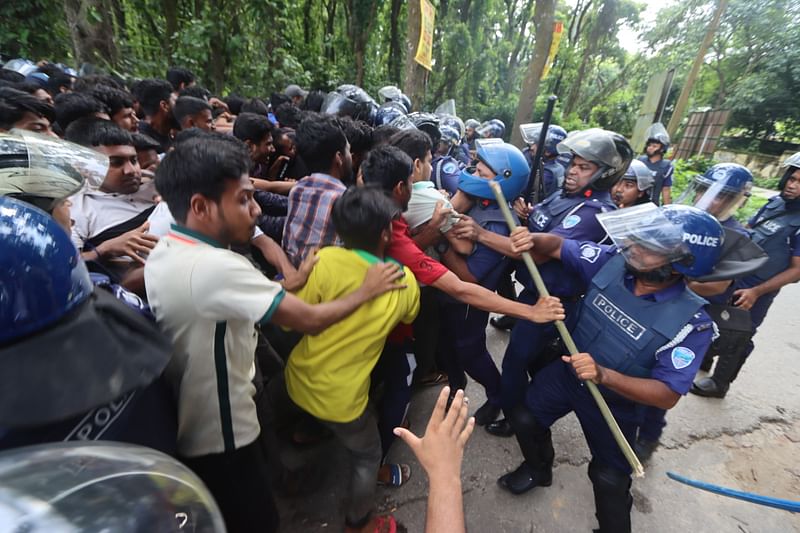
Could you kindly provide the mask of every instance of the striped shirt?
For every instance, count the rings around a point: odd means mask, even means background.
[[[341,241],[337,236],[331,220],[331,214],[333,203],[346,189],[345,185],[339,180],[327,174],[315,173],[298,181],[289,193],[288,212],[283,234],[282,246],[290,261],[297,267],[302,261],[311,249],[331,245],[341,246]]]

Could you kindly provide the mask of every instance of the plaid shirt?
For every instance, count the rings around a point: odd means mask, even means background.
[[[329,174],[315,173],[298,181],[290,192],[288,202],[288,212],[283,234],[282,246],[291,262],[297,267],[312,248],[333,245],[341,246],[341,242],[335,232],[331,219],[331,212],[334,201],[347,189],[343,183]]]

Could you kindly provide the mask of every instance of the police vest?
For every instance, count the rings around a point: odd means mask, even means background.
[[[608,192],[593,192],[592,197],[587,198],[582,194],[571,196],[562,196],[561,191],[556,191],[534,207],[528,219],[529,227],[532,231],[541,232],[549,232],[557,226],[566,218],[574,213],[584,206],[596,209],[599,212],[617,209]]]
[[[435,185],[437,189],[443,189],[449,191],[447,192],[454,196],[458,189],[458,184],[462,169],[458,161],[450,156],[438,156],[432,162],[431,180]]]
[[[476,198],[473,206],[467,214],[470,217],[483,228],[487,228],[489,223],[496,222],[506,224],[506,221],[498,205],[495,201],[480,199]],[[516,215],[512,210],[512,216],[517,224],[519,223]]]
[[[649,377],[656,362],[656,351],[671,341],[707,301],[687,289],[671,300],[655,302],[638,297],[625,287],[625,263],[623,255],[616,255],[593,278],[589,290],[581,304],[579,319],[572,335],[579,350],[588,351],[599,365],[635,377]]]
[[[756,279],[761,284],[788,268],[791,262],[792,251],[789,245],[789,239],[800,230],[800,211],[788,211],[782,198],[778,196],[769,201],[752,227],[751,238],[757,244],[767,253],[769,259],[763,267],[749,277]]]

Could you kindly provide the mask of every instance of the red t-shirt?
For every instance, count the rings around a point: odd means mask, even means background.
[[[392,242],[387,250],[386,254],[410,269],[420,284],[431,285],[449,271],[446,267],[423,252],[410,236],[408,223],[401,217],[392,221]]]

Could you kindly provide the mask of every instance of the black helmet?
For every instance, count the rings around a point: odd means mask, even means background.
[[[408,117],[411,121],[418,129],[423,131],[428,134],[431,139],[433,146],[437,146],[441,137],[441,133],[439,129],[440,122],[439,117],[431,113],[415,112],[408,115]]]
[[[354,85],[346,84],[338,87],[335,91],[328,94],[321,108],[321,112],[341,116],[349,116],[354,119],[363,121],[373,126],[378,108],[377,103],[361,88]]]
[[[558,153],[571,153],[598,165],[599,169],[591,179],[587,187],[593,189],[602,191],[611,189],[627,170],[634,156],[634,152],[627,140],[620,134],[598,128],[593,128],[572,133],[557,146]]]

